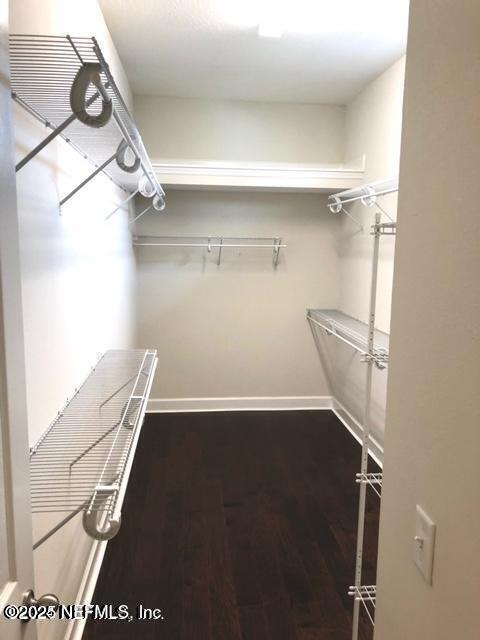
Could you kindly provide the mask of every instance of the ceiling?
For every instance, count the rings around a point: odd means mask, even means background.
[[[106,20],[135,94],[270,101],[345,104],[365,86],[405,52],[408,15],[408,0],[134,0],[99,0]],[[269,31],[284,32],[280,37],[259,37],[259,25]]]

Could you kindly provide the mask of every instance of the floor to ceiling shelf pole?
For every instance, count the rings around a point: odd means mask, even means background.
[[[361,470],[362,474],[368,474],[368,465],[370,430],[371,398],[374,360],[372,356],[374,349],[374,338],[378,271],[379,249],[380,233],[378,227],[382,214],[375,214],[374,239],[371,282],[368,329],[368,355],[366,359],[367,370],[366,375],[366,393],[364,413]],[[361,482],[359,486],[359,502],[356,559],[355,574],[355,587],[360,590],[362,583],[362,566],[365,523],[365,518],[367,483]],[[359,627],[360,601],[356,596],[354,602],[352,640],[358,640]]]

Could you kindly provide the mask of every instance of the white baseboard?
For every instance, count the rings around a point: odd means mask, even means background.
[[[281,396],[277,397],[230,397],[208,398],[182,398],[150,399],[148,403],[147,413],[206,412],[235,411],[264,411],[287,410],[332,410],[338,418],[358,442],[362,443],[363,427],[337,399],[331,396]],[[383,466],[383,448],[375,438],[370,437],[370,455],[379,466]]]
[[[335,398],[333,398],[332,409],[337,417],[360,444],[362,443],[363,437],[363,427],[341,403]],[[381,467],[383,467],[383,448],[379,442],[374,437],[370,436],[369,453],[373,460]]]
[[[301,410],[333,409],[333,398],[329,396],[281,396],[279,397],[230,397],[208,398],[182,398],[150,399],[147,408],[147,413],[182,412],[241,411],[248,411]]]

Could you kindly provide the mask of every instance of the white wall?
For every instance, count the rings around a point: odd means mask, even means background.
[[[218,270],[213,259],[203,263],[200,250],[178,252],[162,249],[139,249],[137,253],[139,306],[139,344],[158,348],[161,364],[152,395],[159,398],[329,395],[330,389],[304,315],[307,306],[336,306],[338,288],[337,235],[340,223],[326,210],[324,197],[313,195],[238,192],[170,191],[166,215],[146,215],[141,221],[137,233],[148,235],[210,235],[283,236],[288,245],[277,270],[273,270],[269,252],[225,252],[222,266]],[[234,162],[295,163],[324,165],[343,163],[345,109],[341,106],[266,103],[239,101],[200,100],[135,96],[136,117],[150,156],[155,160]]]
[[[471,640],[480,638],[478,608],[480,600],[480,480],[479,472],[480,416],[478,393],[480,386],[480,293],[478,278],[480,271],[480,235],[478,166],[480,162],[479,110],[480,42],[478,35],[480,6],[476,0],[412,0],[408,49],[398,217],[398,230],[392,315],[392,333],[378,573],[378,591],[375,640],[450,640],[455,637]],[[419,503],[438,525],[432,587],[425,583],[413,562],[415,506]]]
[[[273,268],[271,251],[238,249],[223,250],[222,265],[217,268],[215,251],[211,256],[198,249],[137,248],[139,345],[158,348],[160,365],[152,395],[158,398],[191,398],[328,395],[330,391],[313,343],[304,313],[307,306],[336,306],[338,291],[338,267],[336,237],[339,222],[326,211],[324,196],[310,195],[192,191],[176,191],[168,193],[168,214],[145,216],[138,227],[138,235],[185,235],[282,236],[289,248],[282,250],[278,269]]]
[[[348,105],[346,110],[345,145],[345,157],[357,157],[365,153],[366,161],[365,182],[378,181],[398,175],[400,147],[405,59],[403,57],[369,85]],[[367,208],[359,203],[353,203],[347,209],[363,226],[363,231],[344,214],[340,214],[341,226],[339,247],[340,259],[340,279],[339,308],[346,313],[365,322],[368,320],[373,244],[371,229],[377,209]],[[363,422],[364,401],[365,367],[351,349],[336,342],[330,348],[334,364],[332,372],[332,386],[335,396],[358,421]],[[392,237],[381,237],[377,294],[377,328],[388,333],[389,329],[395,241]],[[387,371],[374,370],[371,430],[382,444],[385,418]],[[396,211],[396,194],[380,198],[379,202],[395,219]]]
[[[121,192],[101,175],[59,211],[59,198],[91,171],[91,166],[62,141],[57,140],[17,173],[25,338],[28,414],[30,443],[35,442],[96,361],[100,352],[112,347],[128,347],[133,344],[135,319],[134,288],[134,262],[130,236],[125,213],[119,213],[106,225],[104,218],[122,196]],[[80,3],[71,1],[55,0],[40,3],[24,0],[12,3],[10,29],[11,33],[20,33],[97,35],[111,64],[114,75],[129,97],[128,87],[97,4],[94,0]],[[35,552],[36,593],[54,592],[64,603],[74,602],[92,542],[85,534],[78,516]],[[46,129],[17,107],[15,115],[17,161],[46,135]],[[64,516],[57,514],[53,516],[34,516],[34,540],[38,538]],[[63,623],[40,625],[41,638],[63,638]]]
[[[233,162],[276,162],[330,164],[343,162],[344,121],[345,107],[326,105],[266,103],[259,102],[170,98],[135,96],[135,114],[141,132],[152,160],[195,160]]]

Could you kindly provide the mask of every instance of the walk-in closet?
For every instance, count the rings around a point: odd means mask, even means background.
[[[0,578],[0,640],[423,640],[478,639],[479,555],[478,396],[479,228],[477,211],[479,26],[480,9],[475,1],[231,0],[0,0]]]

